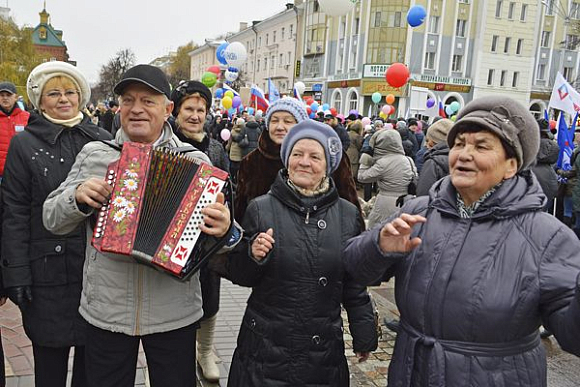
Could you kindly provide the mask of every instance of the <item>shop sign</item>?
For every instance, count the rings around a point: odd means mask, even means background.
[[[447,84],[461,86],[471,86],[471,78],[463,78],[444,76],[435,75],[413,74],[412,77],[416,82],[420,82],[440,84]]]
[[[407,97],[406,87],[395,88],[391,86],[385,81],[363,80],[362,85],[361,93],[364,95],[369,96],[376,92],[378,92],[385,96],[392,93],[395,97]]]
[[[363,78],[384,78],[386,72],[389,67],[389,65],[385,64],[365,64],[363,67]]]

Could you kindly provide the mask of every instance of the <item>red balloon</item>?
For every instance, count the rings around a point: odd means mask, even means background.
[[[394,106],[393,105],[389,105],[390,109],[390,111],[389,115],[390,115],[394,114],[396,110]]]
[[[549,121],[550,127],[550,129],[555,129],[557,124],[558,123],[554,120],[551,120]]]
[[[221,72],[220,67],[216,65],[212,65],[214,66],[210,66],[207,70],[207,72],[211,72],[216,74],[219,78]]]
[[[335,108],[331,108],[330,111],[333,116],[336,116],[337,114],[337,110]]]
[[[308,116],[309,115],[312,113],[312,110],[310,106],[307,106],[306,108]]]
[[[404,86],[409,78],[410,74],[409,69],[404,64],[400,63],[394,63],[387,70],[385,75],[387,83],[391,86],[397,88]]]
[[[307,102],[307,106],[308,104],[309,106],[313,104],[315,102],[313,98],[308,98],[306,102]]]

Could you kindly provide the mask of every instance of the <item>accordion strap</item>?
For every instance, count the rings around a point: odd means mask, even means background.
[[[118,145],[114,140],[99,140],[101,143],[105,144],[114,149],[120,151],[122,150],[122,146]]]
[[[190,145],[189,145],[184,146],[171,148],[171,152],[172,151],[179,154],[191,152],[197,150],[196,148]],[[114,149],[120,151],[122,151],[123,146],[118,144],[113,140],[98,140],[102,143],[105,144]]]

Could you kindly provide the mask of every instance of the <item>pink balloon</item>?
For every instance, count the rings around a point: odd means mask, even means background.
[[[390,115],[391,113],[391,106],[389,105],[384,105],[382,108],[382,112],[387,115]]]
[[[364,117],[361,121],[364,128],[367,125],[371,124],[371,119],[368,117]]]
[[[227,129],[225,127],[220,133],[220,138],[221,136],[222,140],[227,141],[229,140],[231,136],[231,132]]]

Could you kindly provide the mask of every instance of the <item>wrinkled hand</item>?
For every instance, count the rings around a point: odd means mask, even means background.
[[[358,362],[360,363],[364,362],[369,359],[370,353],[371,352],[355,352],[356,357],[358,358]]]
[[[418,223],[422,223],[427,222],[425,218],[419,215],[402,214],[401,216],[388,223],[381,229],[379,237],[379,247],[383,253],[405,253],[411,251],[421,244],[421,239],[417,237],[411,239],[410,236],[411,235],[413,226]]]
[[[217,197],[216,203],[213,203],[207,206],[201,211],[204,216],[204,223],[200,225],[200,230],[206,234],[220,238],[226,234],[231,224],[229,209],[225,205],[225,197],[223,193],[219,193]]]
[[[12,302],[21,307],[26,305],[32,302],[32,292],[30,286],[18,286],[14,287],[10,287],[6,289],[9,297]]]
[[[273,228],[269,228],[265,233],[263,232],[257,235],[257,236],[252,243],[251,250],[253,256],[256,260],[260,261],[266,257],[266,256],[271,250],[275,241],[273,237]]]
[[[77,203],[82,204],[86,204],[91,207],[99,209],[106,203],[112,192],[113,187],[104,180],[96,178],[91,178],[78,186],[75,192],[75,198]]]
[[[3,296],[5,297],[0,297],[0,306],[3,306],[6,302],[8,298],[9,297]]]

